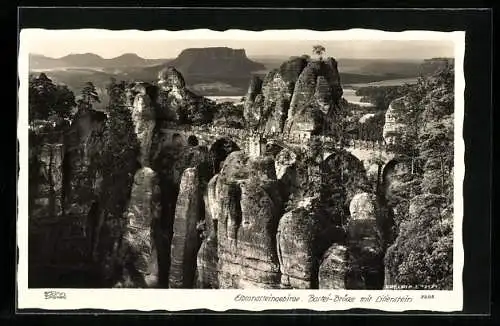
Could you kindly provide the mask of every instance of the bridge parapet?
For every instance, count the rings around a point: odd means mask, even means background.
[[[383,151],[387,151],[387,147],[384,141],[374,141],[354,140],[350,140],[348,144],[349,144],[349,148],[350,147],[369,150]]]
[[[169,133],[196,134],[217,137],[224,135],[235,137],[242,141],[258,138],[264,138],[268,141],[276,140],[286,144],[295,145],[299,145],[303,144],[309,140],[318,140],[323,143],[335,146],[339,148],[343,147],[351,151],[363,151],[383,153],[386,157],[390,154],[384,141],[348,140],[342,144],[331,136],[323,135],[315,135],[311,136],[307,134],[296,133],[286,134],[274,132],[263,133],[255,130],[239,129],[206,125],[202,126],[180,125],[169,125],[161,131]]]

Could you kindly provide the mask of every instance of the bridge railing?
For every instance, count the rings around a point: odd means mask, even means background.
[[[311,136],[304,134],[296,133],[286,134],[275,132],[268,132],[266,133],[254,130],[240,129],[205,125],[203,126],[181,125],[169,125],[163,129],[182,132],[196,132],[218,134],[234,136],[242,138],[253,137],[261,137],[270,140],[278,140],[287,143],[296,144],[300,144],[310,140],[317,140],[323,143],[333,144],[339,147],[350,147],[357,149],[383,151],[387,151],[387,146],[384,141],[369,141],[353,139],[347,140],[342,144],[333,137],[324,135],[315,135]]]
[[[240,129],[223,127],[212,126],[206,125],[202,126],[182,125],[166,125],[162,130],[169,130],[183,132],[206,132],[216,134],[224,134],[241,137],[250,136],[251,134],[250,132],[244,129]]]
[[[356,149],[375,150],[380,151],[387,151],[387,147],[384,141],[375,141],[355,140],[350,140],[350,147],[352,147]]]

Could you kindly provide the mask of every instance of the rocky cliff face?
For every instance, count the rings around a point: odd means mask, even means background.
[[[172,66],[168,66],[160,71],[158,75],[158,112],[159,118],[170,121],[182,124],[190,123],[191,124],[208,123],[213,118],[210,109],[210,104],[208,100],[188,90],[182,74]]]
[[[33,203],[32,201],[30,209],[32,216],[61,216],[63,213],[63,169],[64,145],[60,143],[51,144],[50,142],[31,148],[30,155],[32,158],[32,166],[33,178],[36,182],[37,186],[34,190]]]
[[[279,263],[277,255],[275,237],[278,223],[281,213],[282,200],[279,193],[278,182],[275,175],[273,161],[260,158],[254,161],[241,152],[233,152],[228,157],[217,179],[215,198],[220,204],[214,212],[218,215],[217,219],[219,267],[218,279],[220,288],[250,288],[248,287],[273,288],[279,286]]]
[[[277,234],[278,250],[278,254],[280,258],[281,278],[281,286],[285,288],[296,288],[301,289],[314,288],[318,288],[318,275],[320,262],[323,255],[327,248],[334,242],[343,240],[343,235],[341,230],[334,224],[332,220],[319,209],[317,197],[308,197],[303,199],[297,203],[296,207],[282,216],[280,220]]]
[[[346,246],[339,244],[333,244],[325,253],[319,268],[319,272],[318,281],[320,289],[346,289],[347,271],[348,270],[347,259],[348,250]]]
[[[244,117],[247,124],[252,127],[258,127],[261,117],[263,109],[262,108],[263,102],[262,89],[262,85],[263,81],[257,76],[253,76],[250,81],[247,93],[245,97],[244,108]]]
[[[335,116],[342,94],[342,89],[336,60],[332,58],[322,61],[312,61],[302,57],[295,57],[283,63],[279,68],[268,73],[262,82],[256,77],[251,81],[244,106],[245,117],[250,126],[268,133],[282,133],[321,132],[325,127],[325,123],[330,124],[335,123]]]
[[[218,196],[220,189],[217,185],[218,175],[215,175],[209,182],[205,193],[203,197],[203,201],[205,206],[205,217],[200,228],[202,236],[202,244],[198,252],[197,259],[197,269],[196,286],[199,288],[208,288],[215,289],[219,288],[219,283],[218,276],[219,272],[218,261],[218,218],[221,211],[220,203],[218,200]]]
[[[104,127],[105,119],[105,115],[99,112],[88,110],[78,112],[70,129],[67,134],[65,142],[66,146],[65,158],[66,164],[65,179],[67,192],[65,207],[66,214],[77,216],[87,216],[94,201],[95,201],[99,191],[99,186],[101,178],[93,168],[91,160],[91,153],[96,141],[98,141],[97,136]]]
[[[404,98],[400,98],[391,102],[386,112],[385,117],[385,121],[383,129],[383,138],[387,144],[396,144],[397,141],[401,141],[405,136],[405,130],[406,124],[401,121],[406,120],[401,115],[404,110],[405,105],[406,101]]]
[[[342,89],[336,60],[332,58],[328,58],[325,62],[309,62],[302,71],[295,85],[286,122],[286,132],[290,133],[308,130],[315,132],[324,127],[318,124],[326,120],[329,123],[335,123],[334,116],[338,103],[342,96]]]
[[[306,58],[292,58],[282,64],[279,69],[272,70],[266,76],[263,81],[256,77],[252,78],[248,91],[244,107],[245,118],[251,126],[269,133],[278,133],[282,131],[286,120],[295,84],[301,72],[307,64]]]
[[[29,190],[30,234],[29,246],[30,254],[30,275],[37,275],[29,278],[30,286],[48,286],[59,283],[63,286],[68,286],[81,283],[80,277],[85,273],[85,263],[89,256],[91,248],[92,225],[89,220],[91,202],[95,197],[96,179],[90,177],[88,172],[89,158],[86,148],[89,141],[88,135],[78,131],[79,121],[77,120],[71,128],[67,124],[60,126],[45,123],[43,127],[30,130],[30,165],[29,172],[30,186]],[[80,268],[80,274],[71,272],[74,267]],[[92,130],[92,124],[88,123],[88,134]]]
[[[173,223],[173,234],[171,248],[171,254],[169,280],[169,288],[192,288],[195,282],[196,261],[197,253],[201,244],[200,235],[198,231],[198,225],[204,218],[203,214],[205,208],[202,201],[202,196],[200,182],[200,177],[197,168],[188,168],[184,170],[181,180],[180,190],[175,211],[175,215]]]
[[[378,225],[379,215],[380,214],[377,202],[375,196],[367,193],[359,193],[353,197],[349,205],[350,215],[350,219],[347,226],[348,232],[347,240],[348,242],[348,279],[347,288],[352,289],[380,289],[383,285],[384,280],[383,259],[381,236]]]
[[[123,263],[123,280],[114,286],[119,287],[135,287],[145,288],[156,287],[158,284],[158,268],[157,245],[154,238],[153,229],[155,223],[157,223],[161,213],[160,200],[160,191],[158,177],[156,173],[149,167],[143,167],[136,172],[127,210],[124,215],[127,220],[126,225],[126,230],[122,241],[120,259]]]
[[[44,222],[49,221],[52,223],[63,215],[63,202],[64,196],[62,178],[62,162],[64,155],[64,147],[62,143],[43,143],[45,138],[38,135],[30,135],[30,143],[31,145],[29,153],[29,200],[28,204],[29,214],[29,242],[28,247],[29,253],[29,287],[39,286],[39,283],[44,283],[50,285],[52,275],[42,267],[49,262],[58,260],[59,248],[58,244],[60,244],[55,228],[48,228],[44,227]],[[56,140],[60,139],[62,135],[57,135]],[[41,141],[35,145],[35,140]]]
[[[153,169],[159,174],[161,191],[161,201],[162,211],[160,221],[157,229],[158,237],[158,241],[162,243],[159,249],[159,258],[161,283],[165,286],[168,284],[170,265],[174,218],[177,213],[177,204],[179,200],[184,201],[189,201],[189,198],[180,198],[181,184],[184,172],[190,168],[195,168],[199,177],[198,182],[199,192],[203,194],[210,178],[212,169],[207,148],[202,146],[188,147],[165,146],[160,142],[155,145],[153,160]],[[188,195],[183,192],[182,197]]]
[[[145,87],[141,87],[133,102],[132,109],[132,119],[134,124],[135,130],[140,146],[140,152],[139,161],[142,166],[150,166],[150,154],[153,137],[153,131],[156,123],[155,112],[150,96],[146,92]]]

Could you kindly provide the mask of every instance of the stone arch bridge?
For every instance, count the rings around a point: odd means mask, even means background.
[[[166,145],[177,144],[181,146],[192,145],[202,145],[211,148],[219,139],[228,139],[235,143],[241,150],[245,151],[251,156],[260,156],[265,150],[266,145],[273,144],[294,151],[303,145],[303,143],[312,137],[328,145],[338,145],[330,136],[319,136],[295,135],[286,137],[281,134],[269,134],[263,135],[256,131],[249,130],[210,126],[191,126],[171,126],[160,129],[160,142]],[[383,174],[389,163],[396,159],[395,153],[388,151],[385,143],[381,142],[355,140],[342,147],[363,163],[368,174]],[[332,154],[329,150],[325,150],[323,154],[323,160]]]

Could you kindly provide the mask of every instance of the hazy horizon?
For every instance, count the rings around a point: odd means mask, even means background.
[[[29,53],[54,58],[59,58],[72,54],[82,54],[89,53],[96,54],[106,59],[114,58],[128,53],[137,55],[146,59],[163,59],[176,58],[184,49],[193,48],[226,47],[237,49],[244,49],[248,57],[268,56],[272,57],[276,56],[285,57],[306,54],[311,54],[313,45],[320,44],[326,48],[325,56],[347,59],[397,59],[420,60],[438,57],[454,57],[454,45],[452,41],[390,40],[344,40],[340,41],[324,40],[282,40],[278,41],[272,40],[238,40],[204,39],[197,40],[189,39],[184,40],[172,39],[167,40],[155,39],[125,39],[121,38],[111,39],[45,39],[33,39],[29,45]]]

